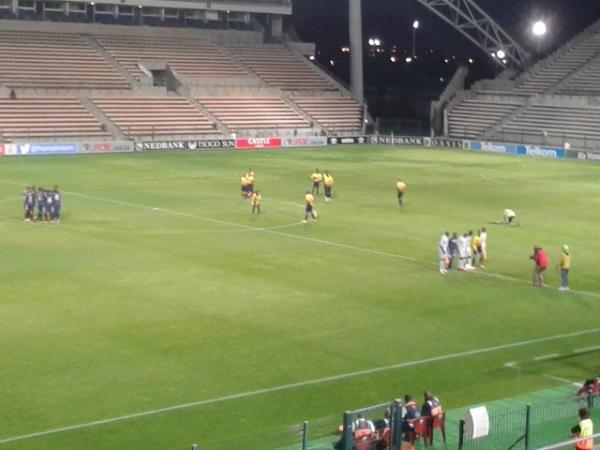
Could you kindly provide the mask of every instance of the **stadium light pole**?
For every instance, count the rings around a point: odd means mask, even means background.
[[[362,4],[362,0],[349,0],[349,31],[350,53],[350,67],[351,89],[357,101],[362,103],[364,99],[363,62],[362,22],[362,13],[361,8]]]
[[[420,24],[419,20],[415,20],[412,25],[413,32],[412,35],[412,56],[415,57],[416,55],[416,37],[417,31],[420,25]]]
[[[540,48],[542,39],[546,35],[547,31],[547,26],[545,22],[540,19],[533,24],[532,28],[532,32],[536,40],[536,53],[540,54]]]

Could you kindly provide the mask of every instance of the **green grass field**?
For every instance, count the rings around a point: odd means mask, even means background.
[[[584,357],[557,359],[547,363],[530,363],[534,357],[551,353],[570,354],[575,350],[600,344],[600,279],[599,275],[600,167],[596,165],[455,152],[383,147],[341,148],[332,149],[217,153],[179,153],[0,159],[1,344],[0,449],[184,450],[196,441],[204,449],[269,449],[288,444],[294,425],[303,421],[339,423],[343,411],[391,400],[407,392],[435,391],[447,409],[558,386],[561,382],[546,375],[576,381],[600,373],[597,351]],[[490,256],[485,273],[452,273],[444,277],[436,270],[438,241],[442,231],[463,231],[488,226]],[[65,191],[61,225],[25,224],[22,219],[21,192],[26,185],[51,186],[57,183]],[[309,175],[317,167],[335,175],[334,201],[326,204],[318,197],[319,222],[303,226],[303,192],[310,186]],[[254,218],[239,197],[239,176],[250,166],[257,172],[256,184],[263,194],[263,215]],[[537,289],[529,286],[532,265],[528,258],[535,243],[547,248],[552,262],[546,280],[552,287]],[[572,247],[571,293],[558,293],[555,267],[564,243]],[[150,414],[6,442],[11,438],[144,412]],[[520,214],[522,226],[513,228],[492,224],[508,206]],[[405,209],[397,208],[394,183],[399,176],[409,183]],[[524,362],[520,372],[503,367],[509,361]],[[195,405],[160,413],[155,410],[191,403]]]

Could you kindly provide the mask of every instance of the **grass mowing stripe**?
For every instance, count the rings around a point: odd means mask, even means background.
[[[432,266],[437,266],[438,264],[433,262],[420,260],[402,255],[365,248],[304,236],[300,236],[276,231],[275,227],[267,228],[254,227],[242,224],[177,211],[113,199],[69,191],[65,193],[85,198],[107,202],[115,204],[160,212],[204,221],[228,226],[241,228],[252,231],[260,231],[273,234],[317,243],[371,254],[399,259],[410,262]],[[477,271],[476,274],[514,282],[525,283],[525,281],[521,279],[491,272]],[[570,290],[569,292],[600,299],[600,293],[580,290]],[[0,180],[0,182],[16,185],[22,184],[9,180]],[[544,285],[545,288],[553,289],[557,287],[550,285]],[[291,204],[298,205],[290,202],[285,202]]]
[[[238,227],[249,230],[260,231],[273,234],[317,243],[371,254],[399,259],[410,262],[432,266],[436,266],[439,264],[431,262],[419,260],[415,258],[397,254],[340,243],[305,236],[301,236],[277,231],[275,227],[267,228],[254,227],[242,224],[176,211],[168,209],[154,207],[102,197],[95,196],[74,192],[69,192],[70,194],[86,198],[118,204],[170,214],[234,227]],[[521,279],[491,272],[477,271],[476,274],[502,279],[515,282],[524,283],[525,281]],[[578,290],[570,290],[569,292],[575,293],[600,299],[600,293]],[[543,286],[547,288],[555,288],[554,286],[548,285]]]
[[[210,399],[187,403],[111,418],[99,420],[87,423],[74,425],[12,437],[0,439],[0,445],[56,434],[120,422],[186,409],[252,397],[275,392],[284,391],[307,386],[330,382],[393,370],[397,370],[449,360],[478,355],[519,347],[599,333],[600,327],[576,332],[543,337],[490,347],[432,357],[419,360],[406,362],[326,377],[251,391]]]

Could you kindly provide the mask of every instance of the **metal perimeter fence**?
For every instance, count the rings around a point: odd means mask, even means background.
[[[519,408],[513,408],[489,413],[490,422],[489,433],[485,438],[469,439],[466,433],[464,420],[460,422],[459,439],[459,450],[532,450],[563,442],[571,437],[570,430],[578,421],[578,412],[580,408],[586,407],[590,409],[592,420],[600,422],[600,395],[577,396],[564,399],[529,404]]]

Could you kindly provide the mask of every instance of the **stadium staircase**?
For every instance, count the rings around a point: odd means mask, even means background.
[[[91,99],[85,96],[80,96],[79,100],[86,110],[103,125],[107,132],[111,134],[112,136],[118,140],[125,140],[126,137],[119,127],[114,123],[105,115],[103,111],[98,108],[91,100]]]
[[[107,51],[90,35],[83,35],[82,37],[91,47],[95,49],[97,53],[112,66],[114,70],[120,74],[123,78],[129,82],[133,89],[139,86],[139,82],[122,66],[115,60],[111,54]]]

